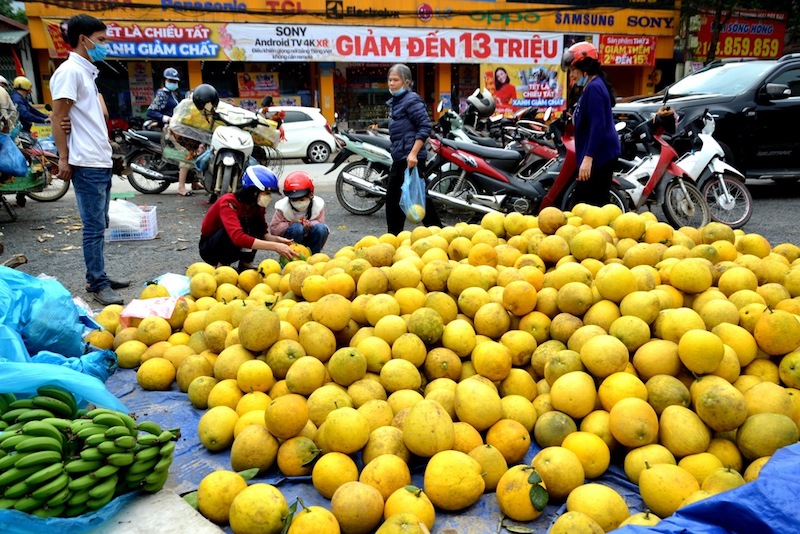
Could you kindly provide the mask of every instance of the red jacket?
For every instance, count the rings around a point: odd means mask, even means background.
[[[250,206],[241,203],[233,193],[228,193],[219,198],[210,208],[203,219],[201,227],[201,236],[209,237],[223,226],[235,245],[241,248],[252,248],[255,239],[260,239],[264,236],[250,236],[243,231],[240,219],[259,217],[266,222],[266,210],[258,205]]]

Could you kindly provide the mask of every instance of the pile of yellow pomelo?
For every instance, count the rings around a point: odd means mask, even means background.
[[[565,502],[567,511],[553,524],[551,532],[608,532],[623,524],[652,524],[680,507],[753,480],[775,450],[797,442],[800,407],[800,247],[788,243],[772,246],[765,238],[718,224],[676,230],[647,213],[620,213],[617,208],[579,205],[571,213],[548,207],[537,216],[487,214],[480,223],[365,237],[331,256],[320,253],[282,267],[272,258],[245,272],[198,263],[188,267],[191,294],[179,302],[171,318],[150,317],[119,327],[120,307],[108,306],[96,318],[107,330],[94,338],[115,349],[122,367],[135,368],[143,389],[162,390],[178,386],[194,407],[205,410],[198,427],[199,440],[210,452],[231,448],[231,471],[211,472],[198,489],[199,511],[236,532],[279,532],[289,512],[286,498],[273,485],[247,483],[235,472],[256,467],[262,473],[275,466],[286,476],[310,475],[315,488],[330,501],[330,509],[312,506],[295,511],[289,532],[425,532],[433,527],[436,511],[465,510],[487,492],[494,492],[501,512],[515,521],[535,521],[547,501]],[[594,480],[608,469],[612,456],[624,459],[625,474],[639,486],[647,511],[632,516],[620,493]],[[426,459],[423,488],[411,486],[410,459]],[[523,463],[533,439],[542,449],[529,464]],[[148,286],[141,297],[165,296],[164,287]]]

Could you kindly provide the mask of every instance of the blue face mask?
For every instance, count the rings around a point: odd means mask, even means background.
[[[403,87],[395,91],[389,90],[390,94],[392,94],[392,96],[398,96],[404,94],[407,90],[407,88]]]
[[[588,75],[585,74],[579,78],[575,83],[576,86],[581,87],[585,86],[587,84],[588,80]]]
[[[95,45],[93,49],[87,49],[87,52],[91,61],[94,62],[99,62],[105,60],[108,54],[109,50],[107,45],[102,43],[96,43],[90,39],[86,38]]]
[[[171,82],[169,82],[165,84],[165,88],[170,91],[174,91],[178,90],[179,84],[177,83]]]

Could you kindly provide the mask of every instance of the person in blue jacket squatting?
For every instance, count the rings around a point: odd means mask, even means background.
[[[391,154],[393,162],[389,172],[386,196],[386,215],[388,232],[396,235],[403,231],[406,217],[400,206],[401,190],[403,184],[405,170],[417,167],[420,178],[424,180],[426,153],[424,145],[432,130],[431,122],[425,104],[420,96],[411,90],[413,84],[411,70],[405,64],[395,64],[388,70],[388,86],[392,97],[387,103],[390,107],[389,129],[391,144]],[[426,214],[421,224],[427,226],[442,226],[429,196],[426,201]]]
[[[575,193],[575,203],[582,202],[600,206],[608,203],[612,176],[621,152],[618,134],[616,130],[612,110],[615,103],[614,91],[599,63],[597,49],[589,42],[578,42],[567,49],[562,58],[562,69],[569,72],[571,82],[582,89],[572,117],[575,128],[575,138],[576,156],[579,168]]]
[[[180,76],[177,69],[171,67],[164,70],[163,74],[164,82],[164,86],[157,91],[152,102],[148,108],[146,113],[147,117],[157,122],[161,127],[168,125],[176,107],[181,100],[179,89]],[[193,167],[194,163],[179,163],[179,169],[178,194],[181,196],[192,196],[192,191],[186,189],[186,182],[189,171]]]

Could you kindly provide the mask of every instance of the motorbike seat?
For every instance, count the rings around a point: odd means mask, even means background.
[[[367,144],[371,144],[379,147],[389,151],[391,150],[391,140],[387,137],[379,136],[367,134],[363,134],[347,133],[346,135],[352,140],[360,142]]]
[[[467,133],[468,137],[473,140],[476,144],[487,147],[498,148],[498,146],[494,139],[480,135],[474,135]]]
[[[442,139],[442,143],[452,148],[475,154],[485,159],[504,160],[521,160],[522,156],[517,151],[500,148],[496,148],[469,143],[444,139]]]
[[[146,138],[150,141],[157,144],[161,144],[161,135],[162,137],[161,131],[141,130],[137,130],[133,132]]]

